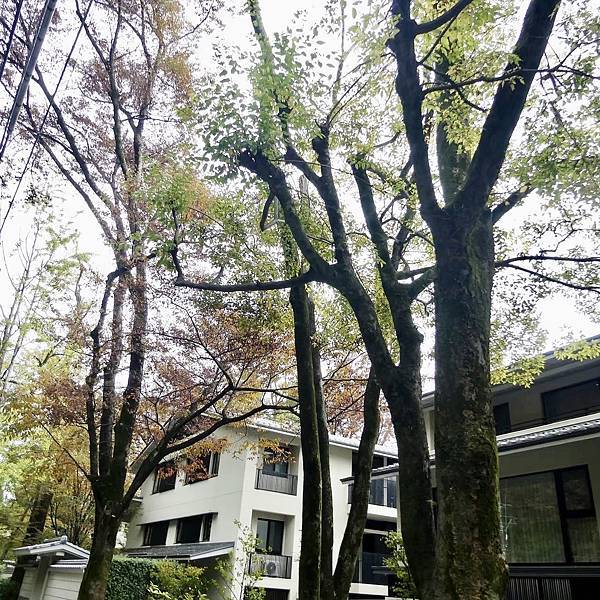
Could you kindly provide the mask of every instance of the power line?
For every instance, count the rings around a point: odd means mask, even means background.
[[[53,93],[52,93],[42,120],[37,130],[34,141],[28,156],[24,167],[18,180],[16,188],[11,198],[5,215],[0,226],[0,236],[13,206],[20,188],[22,182],[25,176],[36,148],[41,137],[42,131],[50,111],[54,102],[55,97],[61,84],[75,49],[84,26],[85,21],[92,6],[94,0],[90,0],[82,16],[80,25],[61,71]]]
[[[0,68],[0,81],[2,79],[8,57],[13,41],[21,11],[23,0],[18,0],[15,14],[8,39],[6,43],[6,49],[2,61]]]
[[[32,47],[28,56],[23,74],[12,105],[10,115],[5,129],[0,148],[0,161],[2,160],[10,138],[14,129],[21,108],[43,44],[44,39],[49,27],[51,19],[54,13],[58,0],[46,0],[44,8]]]

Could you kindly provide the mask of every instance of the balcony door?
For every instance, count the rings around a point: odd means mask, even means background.
[[[279,520],[260,518],[257,521],[257,550],[260,552],[275,555],[282,555],[283,545],[284,522]]]

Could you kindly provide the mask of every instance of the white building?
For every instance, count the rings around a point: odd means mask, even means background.
[[[600,358],[579,362],[563,361],[550,357],[543,373],[528,390],[507,385],[494,388],[494,400],[500,457],[503,533],[511,575],[510,600],[597,600],[600,596],[600,534],[597,516],[600,512]],[[221,455],[213,455],[205,466],[209,477],[194,483],[187,481],[182,469],[167,478],[150,478],[141,489],[140,506],[130,522],[127,547],[130,554],[198,561],[232,552],[239,562],[238,569],[258,569],[267,575],[258,584],[268,589],[267,600],[296,600],[301,519],[302,459],[297,436],[272,428],[249,427],[224,431],[230,445]],[[395,452],[378,447],[375,459],[368,519],[350,600],[382,599],[388,595],[387,576],[380,567],[383,560],[383,534],[396,526]],[[352,482],[352,457],[358,442],[331,437],[331,465],[335,526],[334,560],[342,535],[348,511],[348,487]],[[270,463],[255,449],[259,438],[275,439],[289,448],[293,458],[289,462]],[[249,529],[262,540],[265,552],[244,557],[238,523]],[[431,448],[433,440],[433,396],[425,396],[423,405]]]
[[[236,571],[236,582],[241,588],[244,570],[259,571],[267,575],[257,583],[267,589],[267,600],[295,599],[298,586],[298,567],[301,533],[302,460],[299,436],[278,429],[252,426],[241,428],[230,427],[219,432],[218,437],[228,439],[225,451],[206,457],[205,469],[208,476],[195,481],[181,468],[168,470],[169,476],[161,478],[158,473],[146,481],[140,490],[139,507],[133,514],[129,524],[126,550],[129,555],[149,557],[169,557],[203,564],[207,559],[232,553]],[[383,565],[383,534],[396,527],[395,476],[388,480],[380,479],[374,483],[356,583],[352,585],[352,598],[385,598],[388,592],[386,575],[375,573],[371,567]],[[342,538],[348,512],[348,486],[341,481],[352,476],[353,456],[358,446],[358,441],[331,436],[330,447],[330,463],[333,492],[335,556]],[[269,461],[269,450],[259,450],[263,439],[275,440],[290,451],[290,460]],[[374,462],[376,467],[387,467],[396,461],[396,453],[393,449],[377,447]],[[250,531],[260,539],[263,547],[262,552],[248,555],[243,550],[244,531]],[[181,465],[184,458],[178,458],[173,463]]]

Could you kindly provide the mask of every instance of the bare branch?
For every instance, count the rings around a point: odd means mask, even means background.
[[[427,33],[435,30],[456,18],[473,0],[460,0],[444,13],[438,17],[430,21],[416,25],[416,34],[422,34]]]

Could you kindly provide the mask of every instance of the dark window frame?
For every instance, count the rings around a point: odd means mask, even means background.
[[[550,395],[560,392],[565,392],[571,389],[583,386],[589,384],[595,384],[600,389],[600,378],[591,378],[591,379],[558,388],[547,390],[541,393],[541,398],[543,414],[543,419],[545,424],[555,423],[563,420],[567,420],[571,418],[576,418],[579,416],[584,416],[591,413],[584,412],[583,414],[572,414],[570,417],[568,413],[564,413],[554,418],[550,415],[551,411],[549,409],[549,399]]]
[[[278,551],[274,551],[273,548],[269,547],[268,546],[264,548],[257,546],[256,550],[257,553],[270,555],[277,556],[283,556],[283,549],[285,537],[285,530],[286,528],[285,521],[280,519],[274,519],[263,517],[257,517],[257,538],[258,536],[258,522],[262,521],[268,523],[267,527],[266,544],[269,542],[271,525],[275,523],[281,524],[281,533],[280,548]]]
[[[278,477],[288,477],[290,474],[290,460],[292,456],[290,448],[285,446],[281,449],[288,453],[289,458],[286,460],[269,460],[269,455],[274,456],[276,453],[268,449],[264,449],[263,455],[262,472],[266,474]],[[285,465],[285,472],[277,472],[277,465]]]
[[[202,477],[203,476],[194,477],[188,472],[185,473],[184,485],[190,485],[211,479],[214,477],[218,476],[220,464],[220,453],[216,452],[211,452],[204,455],[200,458],[208,457],[208,464],[206,468],[206,476]],[[188,465],[193,459],[187,458]]]
[[[152,493],[153,494],[163,493],[175,489],[178,472],[176,461],[172,460],[171,461],[167,461],[157,466],[154,473],[154,479]],[[166,477],[161,477],[160,472],[167,466],[174,469],[173,475]]]
[[[164,520],[166,521],[161,521],[150,523],[144,525],[144,531],[143,546],[157,546],[166,545],[170,523],[170,520]],[[161,543],[151,543],[152,541],[153,531],[159,526],[165,526],[164,537],[164,541]]]
[[[559,516],[563,543],[563,549],[566,561],[558,563],[543,563],[544,566],[561,565],[600,565],[600,561],[580,562],[574,562],[571,541],[568,529],[568,519],[593,517],[597,519],[591,482],[588,464],[580,464],[558,469],[548,469],[511,476],[501,477],[500,481],[507,479],[513,479],[549,473],[553,474]],[[585,480],[587,489],[591,502],[591,508],[587,510],[567,510],[566,505],[563,486],[561,477],[562,473],[578,470],[583,470],[585,475]],[[527,566],[528,565],[536,565],[541,563],[529,563],[522,562],[518,563],[508,563],[510,564]]]
[[[205,513],[198,515],[193,515],[188,517],[184,517],[177,520],[176,544],[194,543],[210,541],[210,537],[214,513]],[[198,539],[186,540],[182,540],[183,534],[185,530],[185,524],[196,519],[200,519],[200,526],[198,532]]]

